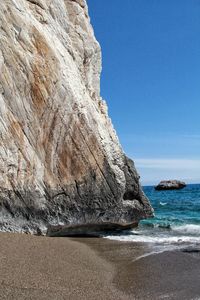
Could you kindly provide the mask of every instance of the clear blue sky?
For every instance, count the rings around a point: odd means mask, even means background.
[[[161,179],[176,178],[184,179],[188,182],[200,182],[200,0],[88,0],[89,12],[96,36],[102,47],[103,59],[103,69],[101,81],[101,95],[108,103],[110,115],[124,149],[129,156],[134,159],[141,175],[143,184],[153,184]]]

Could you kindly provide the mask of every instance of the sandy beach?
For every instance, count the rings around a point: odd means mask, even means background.
[[[112,284],[112,279],[114,272],[114,268],[97,255],[87,246],[82,243],[65,238],[51,238],[17,234],[8,234],[0,233],[0,264],[1,268],[0,277],[0,299],[123,299],[120,296],[121,292],[117,291]]]
[[[147,252],[146,246],[132,243],[126,243],[94,238],[89,239],[47,238],[27,235],[0,233],[0,264],[1,268],[0,277],[0,299],[126,299],[188,299],[200,299],[200,256],[198,252],[194,253],[190,253],[178,251],[166,252],[137,259],[139,255],[141,256]]]
[[[153,249],[149,248],[147,244],[137,244],[133,242],[120,242],[109,240],[104,241],[100,243],[96,240],[90,240],[86,242],[91,248],[96,250],[99,256],[108,261],[115,267],[115,274],[112,282],[119,291],[130,297],[129,299],[136,299],[143,300],[148,299],[155,300],[159,299],[182,300],[200,300],[200,249],[196,248],[187,248],[174,251],[167,251],[162,253],[154,254],[152,253]]]

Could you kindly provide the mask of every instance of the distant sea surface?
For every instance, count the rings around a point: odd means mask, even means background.
[[[150,246],[153,246],[154,250],[159,253],[167,250],[185,247],[200,248],[200,184],[192,184],[180,190],[161,191],[157,191],[151,186],[142,187],[145,193],[149,199],[155,211],[155,217],[153,218],[141,221],[141,222],[138,228],[133,230],[127,231],[119,235],[111,235],[107,238],[123,241],[131,241],[139,243],[146,243]]]

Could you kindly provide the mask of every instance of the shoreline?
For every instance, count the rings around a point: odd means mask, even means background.
[[[153,255],[145,256],[138,260],[136,258],[148,252],[148,246],[144,244],[138,244],[131,242],[122,242],[99,238],[57,238],[41,237],[15,233],[0,233],[0,262],[1,266],[0,281],[0,299],[82,299],[103,299],[110,300],[114,299],[118,300],[135,299],[139,300],[150,299],[154,300],[160,299],[185,300],[200,299],[200,289],[199,285],[200,279],[200,253],[191,251],[187,252],[177,251],[164,252]]]
[[[99,256],[115,267],[115,274],[113,278],[114,286],[121,292],[125,294],[128,299],[147,300],[163,299],[176,300],[200,300],[200,271],[200,249],[195,247],[194,248],[190,246],[173,250],[166,250],[157,253],[152,251],[153,249],[149,248],[148,243],[120,242],[115,240],[101,239],[106,242],[99,243],[97,239],[90,239],[86,240],[82,239],[82,242],[87,244],[90,248],[94,249]]]

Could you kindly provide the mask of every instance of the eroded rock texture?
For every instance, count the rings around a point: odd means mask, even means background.
[[[100,47],[94,36],[88,15],[86,0],[5,0],[1,2],[0,15],[0,198],[0,230],[6,230],[35,232],[40,230],[44,231],[48,225],[110,222],[125,225],[136,222],[140,219],[152,214],[151,208],[139,185],[139,177],[132,162],[124,154],[107,113],[107,106],[100,96],[101,51]]]

